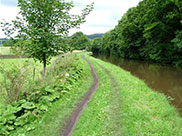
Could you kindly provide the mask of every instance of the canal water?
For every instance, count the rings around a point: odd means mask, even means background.
[[[182,69],[178,69],[171,66],[164,66],[157,64],[152,64],[140,61],[128,60],[114,59],[103,57],[95,56],[103,60],[119,66],[124,69],[128,71],[133,75],[141,79],[151,88],[157,91],[166,95],[167,96],[171,96],[174,100],[170,102],[178,109],[178,110],[181,115],[182,113]]]

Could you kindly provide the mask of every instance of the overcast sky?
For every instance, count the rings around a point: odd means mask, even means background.
[[[75,6],[73,10],[72,8],[72,12],[75,14],[79,14],[80,12],[84,7],[92,2],[94,2],[95,3],[94,8],[94,10],[87,16],[86,21],[84,24],[82,24],[80,29],[78,30],[73,29],[70,31],[70,35],[76,32],[77,31],[81,31],[85,34],[102,33],[106,32],[114,28],[118,23],[124,13],[130,8],[136,6],[139,2],[141,0],[73,0]],[[11,20],[15,19],[16,16],[19,10],[17,6],[17,0],[0,0],[0,22],[3,19],[7,21],[11,21]],[[0,38],[5,37],[1,29],[0,32]]]

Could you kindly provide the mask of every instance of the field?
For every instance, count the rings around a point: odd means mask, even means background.
[[[7,76],[8,71],[10,74],[18,70],[22,70],[23,73],[26,74],[25,72],[27,72],[28,73],[26,79],[23,80],[33,80],[33,71],[35,68],[35,75],[38,79],[41,75],[40,72],[42,69],[42,65],[38,62],[34,62],[33,59],[0,59],[0,65],[1,63],[0,67],[1,71],[0,69],[0,81],[1,85],[5,82],[4,81]],[[0,90],[0,107],[1,107],[5,104],[4,102],[6,98],[4,96],[8,95],[7,94],[6,89],[3,89],[2,86],[1,87]],[[28,68],[28,70],[24,69],[27,68]],[[25,66],[26,65],[28,66]]]
[[[12,54],[10,51],[10,47],[0,47],[0,55],[8,55]]]
[[[1,85],[4,84],[5,80],[7,77],[8,72],[12,78],[7,80],[7,82],[9,82],[8,80],[12,80],[13,76],[13,73],[22,73],[23,75],[24,84],[26,82],[27,85],[23,85],[25,86],[29,86],[33,80],[40,80],[42,77],[43,71],[43,67],[41,63],[37,61],[35,62],[33,59],[29,58],[24,58],[18,59],[12,58],[14,59],[0,59],[0,81]],[[7,95],[7,90],[1,86],[0,91],[0,106],[1,108],[4,104],[5,106],[5,101],[6,97],[3,97]],[[49,67],[54,60],[56,60],[56,57],[54,57],[51,62],[48,66],[49,69]],[[5,49],[7,52],[5,53],[8,53],[8,49],[6,47]]]

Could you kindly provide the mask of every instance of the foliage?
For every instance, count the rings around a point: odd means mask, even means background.
[[[11,52],[17,56],[20,57],[27,56],[25,57],[30,57],[32,56],[28,56],[30,55],[24,52],[25,50],[25,48],[23,48],[32,44],[31,41],[32,40],[25,40],[17,39],[19,40],[15,40],[17,41],[13,43],[13,46],[11,46]]]
[[[74,7],[73,2],[67,2],[63,0],[38,0],[40,1],[32,0],[18,0],[18,6],[20,9],[19,15],[21,15],[20,17],[16,16],[16,20],[12,21],[12,24],[6,23],[7,22],[2,23],[3,30],[7,36],[11,36],[16,31],[19,33],[14,37],[23,40],[30,40],[32,44],[26,44],[18,45],[24,50],[25,54],[34,58],[38,60],[44,64],[44,71],[45,73],[47,62],[48,64],[53,55],[54,56],[67,51],[68,48],[65,43],[65,38],[70,28],[78,27],[81,23],[85,22],[85,17],[92,11],[93,7],[93,3],[89,5],[84,9],[82,11],[81,15],[74,15],[70,14],[70,10]]]
[[[7,40],[4,42],[4,46],[7,47],[12,47],[14,45],[14,41],[10,39],[11,40]]]
[[[97,53],[95,54],[99,53],[102,46],[101,43],[102,45],[102,39],[100,38],[95,38],[91,43],[90,51],[91,50],[94,54]]]
[[[83,77],[83,75],[84,67],[80,66],[83,63],[80,63],[80,59],[76,56],[75,55],[69,56],[69,55],[64,58],[64,63],[62,58],[57,59],[53,65],[48,70],[49,72],[43,78],[49,79],[53,79],[54,80],[48,82],[44,81],[43,85],[37,86],[34,87],[32,91],[27,91],[27,94],[22,97],[16,101],[11,102],[8,106],[0,108],[0,135],[10,135],[16,133],[16,130],[29,124],[41,118],[42,115],[49,110],[53,103],[57,101],[59,99],[66,93],[68,93],[74,84]],[[32,126],[25,129],[24,132],[26,132],[36,128]],[[42,84],[42,81],[41,80],[38,82]],[[12,72],[15,73],[16,75],[16,72]],[[52,78],[54,77],[55,79]]]
[[[173,43],[174,41],[174,43],[178,49],[179,50],[181,50],[182,48],[182,31],[178,31],[176,34],[176,36],[172,41]]]
[[[0,46],[4,46],[2,45],[7,41],[9,40],[6,38],[0,38]]]
[[[69,40],[69,44],[71,47],[72,48],[77,50],[81,50],[85,49],[89,46],[89,42],[90,42],[87,36],[85,35],[81,32],[77,32],[71,36]]]
[[[182,2],[174,0],[144,0],[139,2],[137,6],[129,9],[123,16],[116,27],[112,30],[104,34],[100,41],[101,46],[97,46],[99,52],[107,55],[125,58],[130,59],[134,59],[143,60],[161,63],[178,65],[182,65],[181,46],[181,34],[182,26],[181,22],[182,18],[181,13],[182,15]],[[95,50],[96,46],[94,44],[91,50]],[[98,42],[98,38],[96,41]]]

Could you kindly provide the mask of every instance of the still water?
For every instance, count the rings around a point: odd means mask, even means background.
[[[114,64],[119,66],[124,69],[128,71],[133,75],[145,81],[146,85],[147,83],[149,87],[161,93],[163,93],[168,96],[170,96],[175,99],[171,102],[177,108],[180,113],[182,113],[182,69],[178,69],[170,66],[164,66],[156,64],[152,64],[140,61],[127,60],[115,59],[110,59],[103,57],[98,57],[97,55],[97,58],[99,58],[103,60]]]

